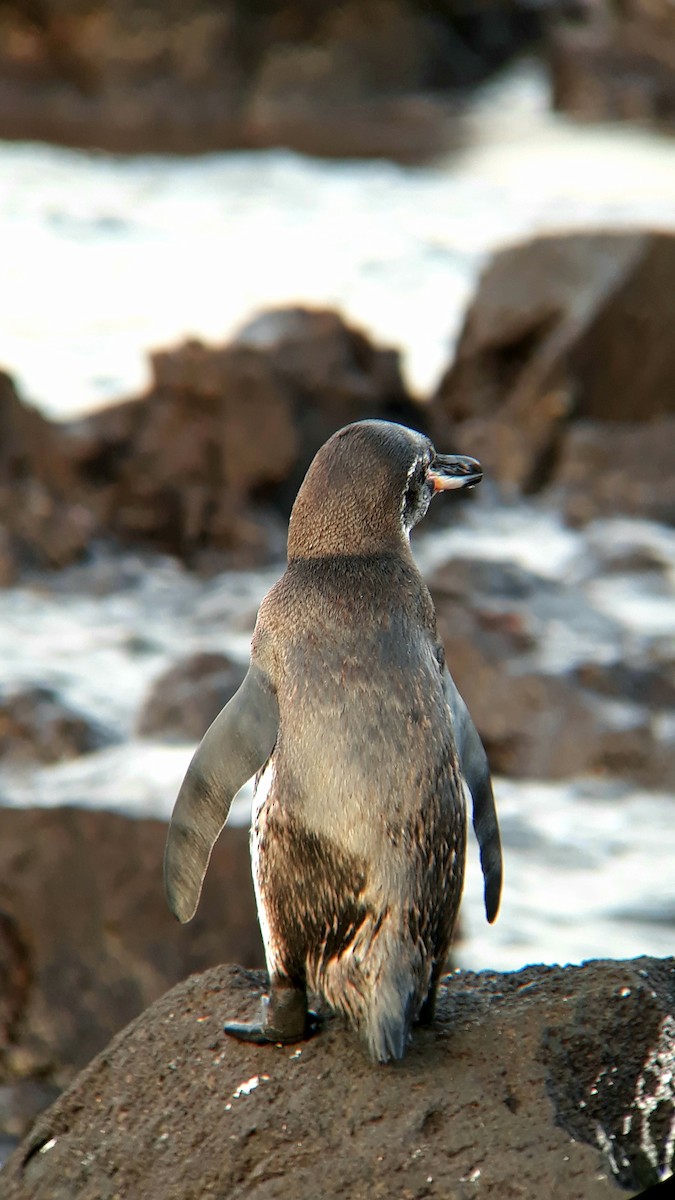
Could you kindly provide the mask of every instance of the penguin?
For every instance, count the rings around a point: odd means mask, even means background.
[[[501,842],[489,767],[481,740],[446,665],[432,600],[411,553],[410,534],[438,492],[475,486],[483,478],[479,462],[466,456],[437,454],[429,437],[392,422],[368,419],[341,428],[317,451],[298,493],[289,520],[287,570],[261,603],[253,635],[249,670],[239,690],[208,729],[191,762],[173,810],[165,851],[164,878],[169,907],[182,923],[194,916],[211,852],[238,789],[256,775],[251,832],[252,873],[269,979],[258,1022],[225,1024],[225,1032],[244,1042],[285,1044],[309,1038],[320,1020],[308,1007],[308,991],[318,996],[362,1035],[372,1059],[380,1063],[403,1058],[414,1025],[429,1025],[464,886],[466,819],[465,787],[470,795],[483,873],[486,916],[491,923],[498,913],[502,882]]]

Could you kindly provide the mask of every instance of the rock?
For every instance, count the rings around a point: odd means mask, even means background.
[[[0,909],[0,1056],[9,1044],[15,1033],[18,1021],[25,1007],[29,983],[28,952],[26,946],[22,943],[15,919],[9,914]]]
[[[20,1125],[20,1114],[34,1106],[38,1084],[49,1101],[109,1040],[112,1035],[173,984],[191,972],[231,958],[255,966],[263,961],[250,873],[247,829],[226,828],[213,857],[198,914],[190,926],[181,927],[169,913],[162,888],[162,859],[167,825],[155,820],[136,820],[105,812],[65,809],[0,809],[0,872],[3,914],[0,923],[0,977],[8,981],[0,1002],[0,1031],[4,1029],[4,1043],[0,1043],[0,1120],[5,1122],[0,1132],[23,1135],[34,1112]]]
[[[219,653],[198,653],[177,663],[157,679],[142,707],[137,726],[139,735],[169,740],[198,741],[221,710],[238,689],[247,670]]]
[[[671,416],[675,387],[675,350],[668,332],[675,321],[675,237],[669,234],[639,232],[608,234],[577,234],[539,238],[498,253],[487,267],[465,321],[455,361],[442,380],[431,406],[432,425],[440,445],[449,422],[462,445],[468,446],[506,491],[538,491],[554,477],[557,460],[566,456],[566,440],[578,421],[602,422],[611,437],[627,439],[631,424],[645,425],[643,437],[649,439],[648,427]],[[626,502],[620,491],[614,492],[615,511],[635,511],[637,483]],[[667,496],[671,495],[672,461],[659,486]],[[590,482],[585,475],[573,491],[583,496]],[[655,506],[648,488],[647,511]],[[649,468],[642,468],[639,478],[644,479]]]
[[[356,1037],[333,1018],[319,1036],[295,1048],[255,1047],[228,1040],[221,1031],[224,1016],[249,1019],[257,1009],[264,978],[236,967],[220,967],[181,983],[122,1032],[40,1119],[1,1174],[5,1200],[69,1200],[73,1197],[143,1196],[147,1200],[183,1200],[197,1196],[316,1198],[318,1178],[322,1196],[435,1196],[458,1200],[477,1187],[487,1196],[549,1196],[553,1200],[596,1200],[618,1196],[617,1182],[631,1195],[672,1175],[674,1098],[672,1059],[675,1024],[675,961],[644,958],[626,962],[596,961],[580,967],[530,967],[515,973],[457,973],[443,981],[434,1028],[416,1032],[402,1068],[382,1068],[370,1063]]]
[[[146,395],[108,407],[67,425],[53,424],[20,402],[7,376],[0,378],[0,417],[9,434],[0,447],[0,518],[5,519],[6,543],[0,546],[0,570],[8,583],[26,567],[59,566],[76,561],[105,543],[132,545],[166,553],[211,571],[228,566],[249,566],[283,549],[286,518],[309,459],[332,432],[347,421],[373,416],[390,417],[420,426],[426,421],[424,410],[408,397],[401,377],[398,353],[377,347],[333,312],[297,308],[267,313],[245,327],[232,343],[214,348],[195,341],[152,355],[153,383]]]
[[[664,416],[645,424],[634,422],[577,421],[571,426],[561,446],[559,461],[552,473],[549,497],[552,504],[559,506],[571,524],[582,525],[597,517],[612,516],[618,511],[675,526],[675,466],[672,448],[675,443],[675,416]]]
[[[12,584],[20,568],[37,564],[58,567],[83,553],[93,532],[94,521],[90,512],[79,501],[77,484],[62,430],[20,399],[9,376],[0,371],[0,525],[3,531],[0,546],[0,584]]]
[[[670,740],[660,734],[660,721],[675,718],[672,688],[668,683],[669,664],[662,660],[628,669],[620,626],[594,608],[580,589],[549,580],[509,563],[479,561],[455,558],[435,571],[428,580],[434,601],[448,665],[486,746],[492,770],[512,777],[562,779],[585,773],[617,774],[651,788],[675,786],[675,754]]]
[[[180,153],[281,144],[305,152],[330,154],[387,154],[404,159],[442,152],[452,139],[454,108],[442,95],[479,82],[535,38],[543,24],[536,8],[522,0],[485,0],[476,11],[460,2],[431,6],[422,0],[348,0],[336,7],[305,0],[247,5],[234,1],[198,0],[170,9],[156,0],[133,6],[125,0],[59,1],[37,6],[28,0],[7,0],[0,16],[0,137],[63,142],[124,153],[149,152]]]
[[[41,685],[15,690],[0,687],[0,757],[5,765],[14,765],[37,761],[45,763],[53,763],[91,752],[115,740],[111,732],[65,703],[53,689]]]
[[[555,108],[585,121],[632,121],[668,130],[675,130],[675,20],[670,0],[625,0],[619,5],[603,0],[578,6],[574,21],[560,19],[551,27],[548,46]]]
[[[234,339],[234,345],[264,356],[291,398],[293,423],[298,435],[298,454],[292,470],[272,495],[286,518],[288,514],[313,455],[335,430],[350,422],[371,417],[398,421],[423,431],[427,428],[425,408],[413,402],[402,381],[399,351],[377,347],[360,331],[350,326],[335,311],[297,307],[264,312],[243,326]]]

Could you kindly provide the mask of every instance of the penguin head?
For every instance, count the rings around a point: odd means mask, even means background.
[[[402,425],[382,420],[366,420],[346,426],[334,434],[318,451],[299,490],[290,518],[288,545],[289,558],[371,554],[399,548],[403,539],[407,543],[411,529],[423,518],[434,495],[440,491],[471,487],[481,481],[482,471],[478,462],[465,456],[437,454],[429,438]]]

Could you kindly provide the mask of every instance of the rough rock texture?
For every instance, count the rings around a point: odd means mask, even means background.
[[[101,538],[156,549],[204,566],[250,565],[284,542],[270,526],[269,507],[285,516],[310,459],[331,432],[351,420],[377,415],[421,426],[425,411],[410,400],[402,382],[397,351],[378,348],[333,312],[296,308],[263,314],[224,347],[208,347],[196,341],[152,355],[153,383],[147,394],[62,426],[48,421],[20,402],[7,376],[0,377],[0,424],[6,434],[0,441],[0,521],[5,527],[4,547],[0,547],[0,564],[7,583],[26,565],[62,566],[83,556]]]
[[[337,6],[310,0],[261,0],[253,5],[236,0],[196,0],[168,4],[163,0],[49,0],[6,0],[0,7],[0,137],[43,139],[125,152],[198,152],[210,149],[280,144],[322,154],[383,154],[415,160],[447,148],[452,111],[436,94],[474,84],[525,46],[542,25],[536,7],[518,0],[484,0],[478,7],[457,2],[430,4],[420,0],[344,0]]]
[[[144,703],[138,718],[137,727],[139,735],[169,740],[199,741],[208,727],[239,688],[246,670],[223,654],[203,652],[177,662],[157,679]]]
[[[41,686],[10,690],[0,686],[0,757],[4,765],[38,761],[47,763],[60,761],[93,751],[114,740],[110,732],[64,702],[53,689]]]
[[[626,120],[652,124],[670,130],[675,130],[675,14],[670,0],[622,0],[621,5],[608,0],[594,0],[584,5],[577,5],[574,21],[558,21],[550,31],[549,58],[552,74],[554,103],[557,108],[585,120]]]
[[[0,810],[0,1133],[22,1136],[35,1114],[107,1043],[111,1036],[180,978],[220,961],[237,958],[255,967],[263,961],[250,873],[247,830],[227,827],[214,853],[198,915],[187,931],[170,915],[164,899],[161,878],[166,825],[161,821],[129,819],[114,814],[76,809]]]
[[[546,1196],[553,1200],[597,1200],[631,1194],[673,1174],[675,961],[643,958],[629,962],[594,962],[579,968],[531,967],[514,974],[455,974],[443,985],[435,1028],[417,1033],[402,1065],[383,1068],[371,1064],[355,1037],[333,1019],[321,1035],[297,1048],[254,1047],[232,1042],[221,1033],[224,1016],[250,1018],[256,1011],[263,978],[236,967],[220,967],[180,984],[118,1036],[38,1122],[0,1176],[5,1200],[109,1200],[140,1195],[146,1200],[186,1200],[288,1197],[441,1197],[445,1200]]]
[[[608,423],[608,439],[629,441],[636,426],[673,417],[675,389],[675,347],[668,331],[675,325],[675,237],[667,233],[577,234],[536,239],[498,253],[484,272],[475,298],[468,311],[455,360],[440,385],[431,407],[438,440],[447,421],[505,489],[536,491],[554,478],[572,423],[580,420]],[[641,463],[634,479],[635,458],[611,464],[613,511],[636,512],[659,519],[672,511],[674,459],[664,462],[662,453],[656,463]],[[570,505],[575,504],[578,490],[590,488],[585,516],[607,510],[606,488],[594,506],[593,477],[580,479],[567,468],[559,479]],[[670,426],[661,425],[652,442],[670,433]],[[651,434],[644,429],[645,448]]]
[[[593,607],[580,588],[548,580],[511,563],[455,558],[435,571],[428,581],[438,615],[438,624],[450,669],[486,746],[493,771],[520,778],[560,779],[583,773],[617,774],[648,787],[675,787],[675,750],[670,737],[658,735],[661,724],[675,721],[675,694],[671,647],[656,645],[631,665],[621,631],[616,622]]]

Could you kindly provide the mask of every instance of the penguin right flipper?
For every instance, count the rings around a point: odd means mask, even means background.
[[[164,883],[169,906],[181,922],[189,922],[196,910],[212,849],[224,825],[235,794],[266,762],[273,750],[278,734],[279,716],[275,691],[266,672],[252,660],[247,674],[239,689],[206,732],[190,763],[173,810],[164,857]]]
[[[461,771],[472,797],[473,807],[473,824],[479,847],[481,865],[484,877],[484,899],[487,919],[491,924],[497,916],[501,896],[503,868],[500,834],[488,761],[484,747],[466,706],[446,666],[443,673],[444,693],[451,715]]]

